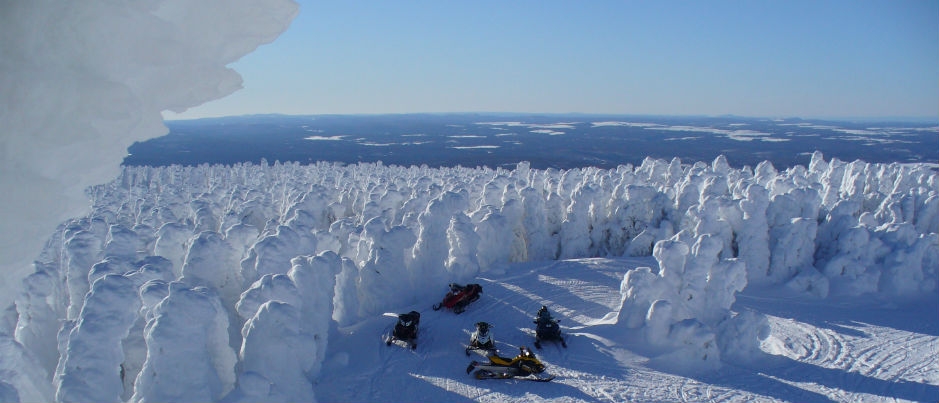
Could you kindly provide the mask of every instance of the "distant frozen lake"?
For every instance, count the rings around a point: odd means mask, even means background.
[[[166,122],[170,130],[168,135],[132,145],[124,165],[165,165],[232,164],[241,162],[332,161],[348,163],[381,161],[388,165],[464,166],[513,167],[520,161],[529,161],[532,168],[566,169],[588,166],[610,169],[622,164],[639,165],[645,157],[667,159],[678,157],[685,163],[710,162],[719,155],[725,155],[732,166],[753,166],[767,159],[780,169],[807,164],[812,152],[819,149],[827,159],[836,158],[845,161],[863,160],[870,163],[919,162],[939,164],[939,124],[918,122],[844,122],[792,119],[764,119],[733,117],[693,117],[495,114],[409,114],[405,115],[336,115],[314,116],[261,115]]]

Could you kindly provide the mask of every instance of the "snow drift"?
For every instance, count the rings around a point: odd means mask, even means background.
[[[344,165],[326,163],[179,167],[125,167],[116,181],[91,188],[92,214],[63,223],[47,243],[5,323],[16,331],[16,361],[31,369],[4,381],[25,400],[62,400],[285,401],[312,400],[331,331],[399,308],[436,301],[449,281],[465,281],[485,273],[502,273],[514,262],[605,256],[653,256],[657,266],[630,268],[622,278],[620,313],[610,321],[624,333],[642,333],[648,349],[659,353],[652,363],[681,371],[710,371],[726,360],[747,361],[770,332],[764,316],[731,310],[736,294],[747,287],[777,288],[809,298],[874,297],[889,300],[913,299],[936,295],[939,264],[939,175],[928,166],[827,161],[817,152],[809,166],[778,171],[769,163],[734,170],[722,156],[710,164],[647,159],[640,165],[614,169],[532,170],[523,162],[515,169],[398,167],[375,164]],[[86,370],[101,378],[97,390],[87,388]],[[183,385],[169,390],[159,385]]]
[[[85,1],[16,0],[3,2],[0,23],[0,110],[0,206],[0,263],[6,284],[17,284],[29,271],[29,263],[42,246],[39,242],[63,220],[88,213],[86,187],[112,181],[132,142],[167,134],[160,112],[165,110],[180,111],[227,95],[241,87],[241,77],[226,66],[283,32],[297,12],[297,5],[290,0],[242,1],[201,1],[197,3],[177,0],[137,1]],[[4,298],[14,292],[0,292]]]

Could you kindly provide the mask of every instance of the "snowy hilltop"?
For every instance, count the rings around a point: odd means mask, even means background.
[[[709,164],[647,159],[640,165],[605,169],[536,170],[521,162],[514,169],[401,167],[376,164],[291,163],[149,167],[126,167],[114,182],[88,189],[93,213],[64,223],[50,238],[15,303],[0,322],[0,401],[256,401],[371,400],[335,374],[336,367],[355,374],[363,349],[386,348],[379,340],[383,313],[423,309],[439,301],[448,283],[487,280],[485,287],[502,287],[505,300],[527,294],[528,304],[559,300],[552,290],[590,291],[557,268],[589,272],[592,265],[570,263],[603,257],[617,263],[588,276],[598,302],[561,309],[560,314],[572,320],[565,331],[586,326],[604,326],[603,341],[642,352],[651,367],[684,375],[716,373],[725,365],[757,361],[780,330],[773,318],[755,311],[734,309],[743,290],[768,290],[810,301],[876,300],[899,304],[936,298],[939,281],[939,174],[930,166],[827,161],[817,152],[809,165],[778,171],[769,162],[736,170],[721,156]],[[530,276],[540,285],[528,290],[512,281],[534,267],[553,267],[552,275],[565,280],[548,287],[543,273]],[[461,364],[435,375],[442,365],[405,369],[442,382],[460,375]],[[465,337],[442,324],[463,325],[450,313],[420,322],[439,332]],[[440,333],[416,350],[430,361],[446,345]],[[921,378],[923,394],[899,395],[905,399],[935,398],[936,374]],[[566,395],[576,400],[617,400],[599,388]],[[514,318],[526,321],[534,306],[518,306]],[[384,396],[378,400],[421,400],[423,395]],[[921,364],[926,374],[939,365],[934,359]],[[474,396],[455,394],[437,400],[464,400]],[[591,376],[619,376],[609,371]],[[495,394],[493,400],[514,399]],[[670,400],[668,395],[645,397]]]

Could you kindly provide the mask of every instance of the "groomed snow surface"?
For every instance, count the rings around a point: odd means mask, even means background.
[[[378,334],[390,331],[394,318],[374,318],[344,330],[330,342],[330,349],[337,352],[328,357],[316,388],[320,401],[453,401],[512,402],[544,401],[629,402],[772,401],[815,402],[848,401],[868,402],[934,401],[939,392],[937,366],[938,305],[934,302],[914,312],[845,300],[833,307],[831,301],[809,300],[790,296],[740,294],[735,307],[748,314],[765,314],[772,332],[762,343],[763,353],[749,361],[730,361],[715,371],[695,372],[675,367],[695,358],[663,354],[649,345],[641,331],[629,331],[609,319],[620,306],[618,280],[628,268],[655,263],[649,258],[597,258],[591,259],[512,265],[513,273],[480,278],[485,295],[460,315],[433,311],[423,304],[409,307],[421,311],[421,330],[415,352],[398,346],[387,347],[378,340]],[[519,345],[533,347],[534,333],[533,316],[542,303],[546,303],[560,319],[568,348],[548,342],[534,353],[547,365],[547,372],[558,377],[550,383],[515,381],[477,380],[463,371],[470,360],[485,360],[481,355],[464,356],[463,348],[476,321],[489,321],[501,355],[517,355]]]
[[[709,164],[647,159],[642,165],[613,169],[535,170],[520,162],[515,169],[397,167],[380,165],[291,164],[179,167],[126,167],[115,182],[91,188],[92,214],[66,222],[50,237],[15,303],[0,320],[0,401],[364,401],[724,401],[936,401],[939,397],[939,300],[937,296],[939,261],[939,175],[928,166],[827,161],[817,152],[808,166],[778,171],[769,162],[736,170],[721,156]],[[479,381],[466,374],[463,346],[475,321],[489,321],[502,354],[509,355],[533,341],[532,315],[546,304],[560,321],[570,348],[547,344],[536,352],[556,379],[549,383],[497,380]],[[417,350],[385,345],[381,339],[395,321],[387,313],[422,311]],[[442,298],[448,282],[483,284],[483,297],[460,315],[428,309]]]

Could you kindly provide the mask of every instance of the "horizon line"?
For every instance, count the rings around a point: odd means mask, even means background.
[[[163,117],[164,122],[177,122],[233,118],[260,117],[315,117],[319,116],[348,117],[406,116],[411,115],[499,115],[514,116],[529,115],[552,116],[582,116],[617,117],[672,118],[730,118],[760,120],[811,120],[855,123],[892,122],[927,124],[939,124],[939,116],[806,116],[756,116],[729,114],[663,114],[641,113],[612,113],[590,112],[502,112],[466,111],[464,112],[392,112],[380,113],[376,112],[366,113],[257,113],[211,116],[177,119]]]

